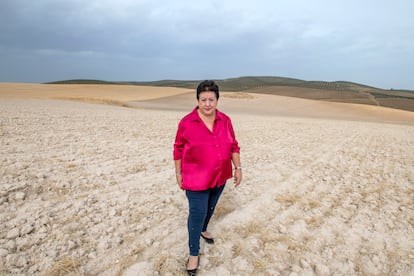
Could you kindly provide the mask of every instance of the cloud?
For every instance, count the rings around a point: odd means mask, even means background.
[[[57,75],[57,67],[62,79],[74,75],[68,68],[78,72],[80,76],[122,80],[136,80],[170,78],[201,78],[205,75],[220,77],[230,77],[242,75],[279,75],[306,79],[313,78],[328,80],[342,79],[386,86],[390,86],[383,73],[388,65],[396,70],[405,70],[408,65],[413,65],[414,23],[410,11],[414,9],[414,4],[407,0],[397,0],[392,2],[367,0],[362,2],[355,0],[341,2],[293,0],[289,1],[238,1],[234,0],[218,1],[161,0],[157,1],[127,0],[114,1],[110,0],[5,0],[0,2],[0,58],[16,68],[15,79],[34,79],[34,69],[23,64],[22,55],[42,69],[40,82]],[[1,81],[12,77],[3,64],[0,68]],[[400,83],[414,88],[413,80],[401,79]],[[375,78],[376,66],[382,67],[381,78]]]

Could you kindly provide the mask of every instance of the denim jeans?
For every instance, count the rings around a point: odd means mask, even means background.
[[[187,225],[188,227],[188,233],[189,239],[188,243],[191,256],[198,256],[200,247],[200,238],[201,232],[207,231],[206,230],[209,222],[214,212],[215,207],[223,190],[225,185],[224,185],[210,189],[203,191],[192,191],[186,190],[186,194],[189,204],[189,213]]]

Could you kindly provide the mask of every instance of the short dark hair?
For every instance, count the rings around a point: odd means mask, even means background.
[[[197,100],[199,100],[199,96],[201,92],[210,91],[215,93],[217,101],[219,98],[219,88],[217,84],[214,81],[210,80],[206,80],[201,82],[200,82],[197,88],[197,95],[196,93]]]

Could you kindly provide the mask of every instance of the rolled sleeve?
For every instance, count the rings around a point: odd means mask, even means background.
[[[174,161],[175,160],[180,160],[182,159],[184,143],[183,132],[183,128],[181,122],[178,127],[178,128],[174,145],[173,154]]]
[[[229,120],[229,127],[228,125],[229,131],[233,141],[232,146],[232,150],[231,148],[232,153],[240,153],[240,148],[238,144],[238,142],[235,136],[235,134],[231,120]]]

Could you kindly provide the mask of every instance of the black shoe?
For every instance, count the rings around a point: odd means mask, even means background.
[[[199,258],[198,256],[197,263],[197,267],[194,269],[188,270],[190,269],[186,269],[188,275],[191,276],[196,276],[197,274],[198,267],[199,263]],[[187,265],[189,260],[188,258]]]
[[[214,239],[212,238],[210,238],[203,236],[202,232],[201,234],[200,234],[203,239],[209,244],[214,244]]]
[[[199,269],[195,268],[197,269],[189,270],[187,268],[187,274],[190,276],[196,276],[197,274],[197,270]]]

